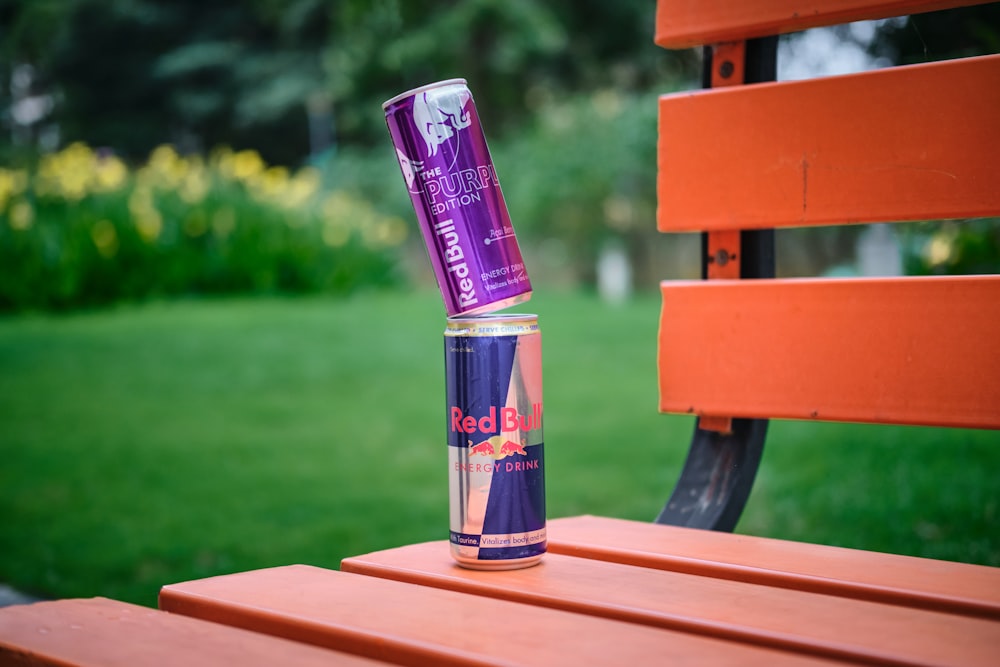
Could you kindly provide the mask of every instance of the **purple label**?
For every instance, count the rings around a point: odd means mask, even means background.
[[[461,79],[423,88],[385,103],[386,121],[449,316],[484,313],[523,301],[530,297],[531,287],[471,94]]]

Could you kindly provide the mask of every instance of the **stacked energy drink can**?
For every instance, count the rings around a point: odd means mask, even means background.
[[[448,455],[450,483],[450,537],[453,555],[460,564],[485,569],[507,569],[532,564],[540,559],[546,548],[541,357],[541,336],[535,315],[497,315],[493,316],[450,318],[445,333],[445,361]]]
[[[389,131],[448,315],[444,336],[451,554],[461,566],[480,569],[510,569],[537,564],[546,548],[542,413],[541,336],[536,315],[499,315],[490,313],[530,299],[531,287],[471,93],[463,79],[454,79],[417,88],[390,99],[383,106]]]
[[[529,299],[531,288],[506,206],[470,91],[462,78],[425,86],[397,96],[383,105],[391,138],[445,304],[448,316],[467,315],[492,312]]]

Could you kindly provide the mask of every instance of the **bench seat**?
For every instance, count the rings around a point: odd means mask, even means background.
[[[813,661],[900,665],[992,665],[1000,651],[1000,569],[629,521],[583,516],[551,521],[551,551],[537,567],[501,572],[462,570],[450,559],[447,541],[410,545],[345,559],[340,572],[305,566],[291,566],[236,574],[165,586],[159,598],[162,609],[339,650],[356,652],[386,660],[420,664],[454,664],[455,660],[526,664],[621,664],[733,662],[743,664]]]
[[[709,636],[511,601],[357,574],[298,565],[235,574],[166,586],[160,593],[160,607],[166,610],[338,650],[350,651],[402,664],[439,665],[500,664],[540,665],[621,665],[661,663],[756,665],[822,664],[816,657],[752,644],[743,644]],[[525,571],[486,572],[498,586],[517,587]],[[441,563],[455,569],[443,541],[438,552]],[[532,569],[543,571],[560,566],[558,559]]]
[[[104,598],[47,601],[0,608],[0,665],[103,667],[217,667],[232,665],[244,667],[273,667],[277,665],[295,665],[301,667],[340,665],[347,667],[377,667],[386,663],[208,622]]]

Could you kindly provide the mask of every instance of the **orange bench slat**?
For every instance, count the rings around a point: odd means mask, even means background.
[[[658,351],[660,409],[665,412],[746,417],[807,419],[1000,429],[1000,275],[866,279],[783,279],[763,281],[682,281],[661,283],[662,302]]]
[[[550,520],[549,525],[549,554],[561,554],[644,567],[853,598],[1000,620],[1000,569],[983,566],[812,544],[593,516],[579,516]]]
[[[891,664],[992,665],[995,661],[1000,621],[954,615],[773,587],[759,584],[611,563],[549,553],[541,566],[506,573],[500,578],[495,573],[466,570],[455,565],[448,556],[448,543],[441,541],[408,546],[345,559],[341,565],[344,571],[549,607],[669,629],[673,629],[844,660]]]
[[[871,222],[1000,216],[1000,174],[995,155],[1000,136],[1000,54],[803,81],[763,84],[672,94],[659,98],[657,227],[664,232],[706,231]]]
[[[333,665],[376,667],[385,663],[323,649],[282,639],[107,599],[96,598],[49,601],[0,609],[0,665],[37,665],[92,667],[227,667],[231,665],[270,667],[277,665],[294,665],[322,667]]]
[[[459,665],[648,664],[651,657],[665,664],[829,664],[811,656],[562,611],[360,575],[305,566],[291,566],[241,573],[170,585],[160,590],[161,609],[323,646],[416,665]],[[445,551],[441,558],[451,560]]]
[[[815,27],[854,21],[892,17],[984,3],[989,0],[814,0],[807,2],[800,0],[743,0],[736,2],[729,0],[659,0],[657,4],[655,42],[663,47],[675,49],[784,33]]]

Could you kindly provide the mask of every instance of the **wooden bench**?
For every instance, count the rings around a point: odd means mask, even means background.
[[[107,600],[64,600],[0,609],[0,664],[71,665],[390,664],[417,665],[761,664],[994,665],[1000,648],[1000,569],[606,518],[582,516],[551,521],[551,551],[537,567],[505,572],[466,571],[451,562],[447,540],[413,545],[346,559],[340,572],[297,564],[169,585],[161,590],[159,611]]]
[[[668,95],[660,100],[658,225],[663,232],[703,232],[704,281],[664,282],[659,342],[660,402],[662,410],[699,416],[687,463],[656,524],[587,516],[551,520],[548,554],[537,567],[505,572],[464,571],[451,561],[446,540],[347,558],[339,572],[296,564],[169,585],[160,592],[160,612],[103,600],[66,600],[0,610],[0,664],[366,664],[361,658],[406,665],[762,664],[995,665],[1000,659],[1000,569],[730,534],[749,495],[770,418],[1000,428],[1000,282],[996,276],[822,280],[774,280],[774,227],[1000,215],[1000,182],[995,155],[1000,138],[1000,55],[802,82],[773,83],[776,34],[814,26],[973,3],[943,0],[743,0],[659,0],[656,42],[671,49],[706,44],[706,82],[715,90]]]
[[[663,283],[659,341],[660,408],[666,412],[697,414],[699,420],[680,480],[658,519],[662,523],[732,530],[751,491],[770,418],[990,428],[1000,428],[1000,276],[862,279],[774,279],[774,228],[993,216],[1000,214],[1000,178],[994,154],[1000,140],[1000,55],[971,58],[805,81],[775,83],[776,34],[834,23],[971,4],[976,2],[827,0],[803,3],[790,0],[750,0],[743,2],[660,0],[657,17],[656,43],[672,49],[705,44],[706,86],[717,90],[662,96],[659,105],[657,228],[664,232],[703,232],[703,281]]]
[[[809,663],[817,661],[903,665],[991,665],[1000,652],[1000,569],[595,517],[574,517],[551,521],[551,551],[540,566],[502,573],[464,570],[448,560],[447,541],[431,542],[345,559],[340,572],[295,565],[171,585],[160,592],[162,609],[338,649],[353,646],[363,654],[407,664],[700,664]],[[440,652],[427,662],[429,646]]]

